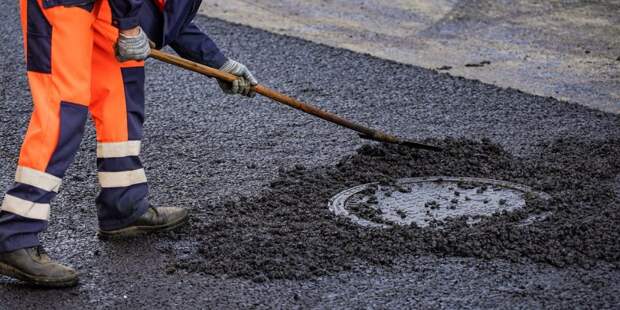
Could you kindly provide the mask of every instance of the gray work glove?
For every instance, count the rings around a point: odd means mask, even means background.
[[[239,77],[238,79],[231,83],[225,82],[218,80],[219,86],[225,93],[230,94],[240,94],[251,98],[255,96],[255,92],[252,88],[252,86],[258,85],[258,81],[256,79],[246,66],[232,59],[228,59],[220,69],[222,71],[230,73]]]
[[[150,47],[148,38],[143,30],[139,27],[139,34],[135,36],[128,36],[121,33],[119,35],[117,43],[115,47],[115,51],[117,59],[121,62],[132,60],[138,60],[136,61],[145,60],[149,56],[150,52]]]

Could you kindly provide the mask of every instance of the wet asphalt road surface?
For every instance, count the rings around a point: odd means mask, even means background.
[[[284,262],[291,274],[276,278],[256,264],[256,275],[216,270],[207,264],[224,256],[208,253],[211,245],[233,250],[235,245],[218,243],[227,239],[208,228],[218,224],[225,231],[265,233],[270,227],[260,230],[260,211],[254,225],[238,215],[239,201],[256,201],[274,191],[273,183],[300,165],[312,172],[331,171],[341,162],[347,163],[363,144],[354,134],[260,98],[252,100],[222,96],[214,81],[149,60],[147,67],[147,120],[143,158],[151,185],[151,202],[157,205],[183,206],[192,210],[192,224],[179,232],[128,241],[104,242],[96,238],[95,198],[97,191],[94,130],[89,127],[80,151],[63,184],[63,190],[53,205],[51,227],[42,239],[52,256],[77,268],[82,274],[81,285],[69,290],[36,290],[2,277],[0,284],[0,306],[7,309],[50,308],[119,308],[176,307],[181,309],[234,307],[373,308],[377,307],[466,308],[612,308],[620,303],[617,243],[602,243],[607,254],[559,264],[522,255],[516,261],[499,254],[487,259],[466,251],[446,255],[447,251],[404,251],[401,256],[387,250],[388,263],[357,255],[347,258],[347,269],[329,268],[315,276]],[[487,138],[515,158],[536,158],[561,138],[576,142],[580,151],[587,145],[617,145],[620,129],[620,120],[617,116],[558,101],[438,73],[215,20],[198,18],[197,23],[215,38],[228,55],[246,63],[265,84],[361,122],[408,137],[441,141],[447,136],[479,140]],[[0,4],[2,55],[0,101],[0,187],[5,188],[11,183],[19,147],[31,110],[23,59],[17,7],[13,2]],[[608,197],[611,225],[617,226],[617,193]],[[320,223],[341,222],[345,232],[355,230],[338,219],[326,217]],[[285,212],[279,225],[302,221]],[[602,154],[611,170],[616,169],[612,154]],[[608,173],[595,176],[606,180],[605,189],[611,188]],[[212,241],[196,232],[212,233]],[[226,221],[226,208],[230,208],[230,220]],[[249,239],[241,239],[244,250]]]

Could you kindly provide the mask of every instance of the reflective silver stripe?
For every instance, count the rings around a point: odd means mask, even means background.
[[[36,170],[31,168],[19,166],[17,169],[15,177],[15,181],[24,184],[30,185],[41,189],[46,191],[53,192],[58,192],[62,181],[61,179],[57,177],[47,173]]]
[[[100,184],[102,188],[106,188],[127,187],[133,185],[142,183],[146,183],[147,181],[144,169],[137,169],[137,170],[117,172],[98,172],[99,180]]]
[[[97,158],[115,158],[131,156],[138,156],[140,153],[141,145],[141,141],[129,141],[125,142],[98,143],[97,144]]]
[[[34,219],[45,220],[49,220],[50,209],[50,205],[46,204],[36,203],[18,198],[7,194],[4,198],[2,205],[0,208],[2,211],[6,211],[24,217]]]

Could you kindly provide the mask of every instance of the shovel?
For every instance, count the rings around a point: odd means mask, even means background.
[[[262,85],[257,85],[252,87],[255,92],[283,104],[341,126],[358,132],[360,137],[364,139],[407,146],[414,148],[436,151],[441,151],[439,147],[404,139],[382,132],[378,130],[366,127],[329,112],[323,110],[315,106],[295,99]],[[239,78],[232,74],[225,72],[185,59],[181,57],[160,51],[161,50],[151,49],[150,57],[173,65],[230,83]]]

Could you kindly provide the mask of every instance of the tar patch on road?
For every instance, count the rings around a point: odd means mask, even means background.
[[[616,177],[620,172],[620,139],[600,141],[560,140],[541,146],[541,151],[525,158],[514,157],[499,146],[488,141],[449,140],[431,141],[443,146],[446,151],[435,153],[388,145],[365,145],[354,155],[343,158],[336,166],[307,170],[302,166],[282,173],[271,184],[271,188],[259,196],[228,203],[214,210],[203,223],[194,223],[187,233],[197,238],[199,250],[195,254],[176,259],[176,267],[223,277],[239,277],[262,281],[270,279],[304,279],[352,269],[359,261],[388,266],[397,258],[406,255],[468,256],[487,259],[500,258],[516,261],[533,261],[551,264],[560,267],[572,265],[589,266],[599,261],[618,263],[620,256],[620,202],[614,191]],[[476,226],[470,227],[463,218],[448,220],[440,230],[412,226],[383,229],[364,228],[332,214],[325,205],[330,197],[346,188],[369,182],[392,182],[396,178],[429,176],[444,175],[493,178],[524,184],[551,195],[551,200],[529,199],[525,208],[484,218]],[[550,212],[551,216],[527,225],[520,225],[529,215]]]

